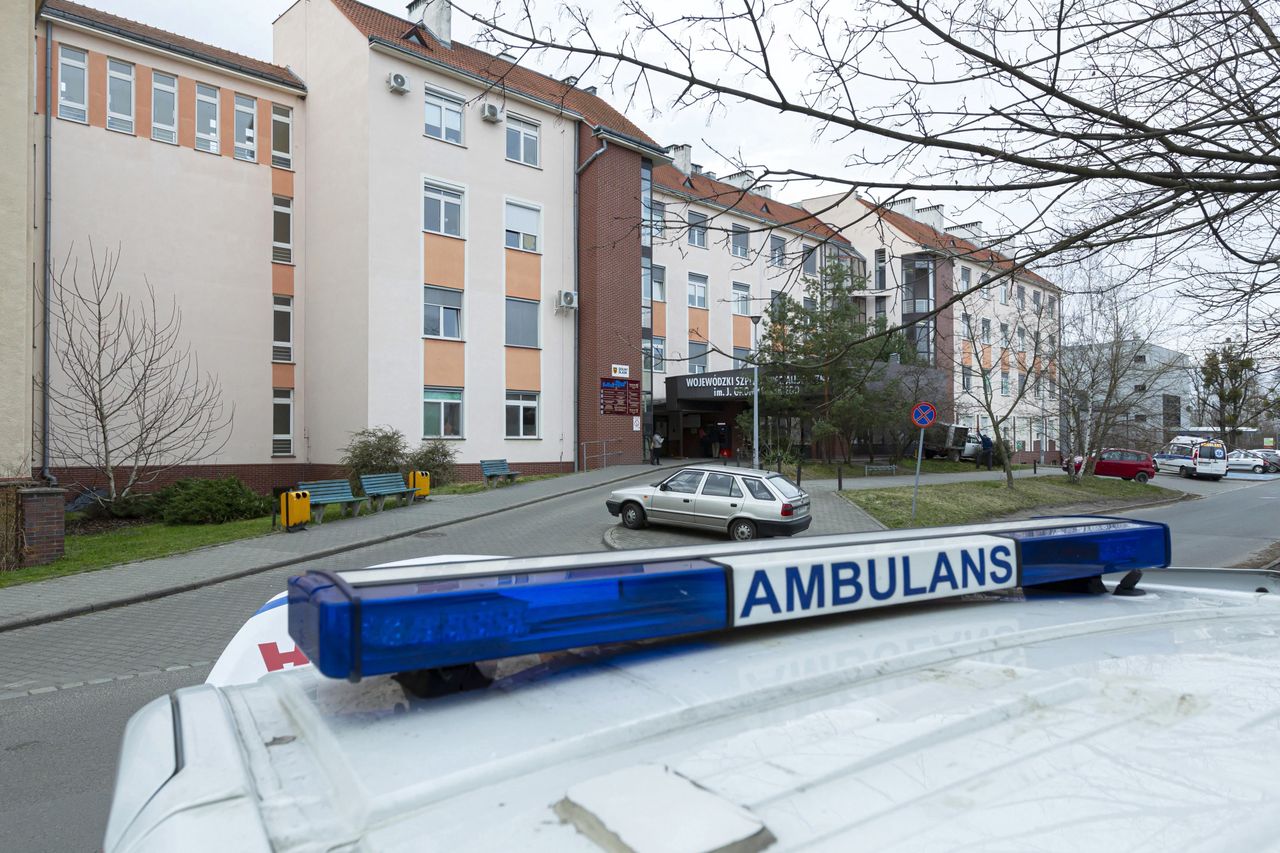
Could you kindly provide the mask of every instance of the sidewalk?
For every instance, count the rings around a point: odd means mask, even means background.
[[[332,520],[301,533],[267,535],[160,558],[0,589],[0,632],[144,601],[412,535],[454,523],[471,520],[622,481],[649,476],[660,470],[682,467],[685,462],[665,461],[659,469],[648,465],[622,465],[468,495],[446,495],[404,508],[395,508],[353,520]]]

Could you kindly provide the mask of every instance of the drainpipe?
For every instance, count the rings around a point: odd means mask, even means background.
[[[50,21],[45,22],[45,74],[44,157],[44,202],[43,243],[44,265],[43,288],[42,380],[41,385],[42,411],[41,436],[41,477],[49,486],[57,486],[57,479],[50,470],[49,438],[50,404],[49,400],[51,291],[51,241],[50,237],[52,196],[51,179],[52,164],[51,147],[52,112],[52,25]]]
[[[574,473],[579,472],[580,430],[580,377],[581,369],[579,361],[580,309],[574,309],[574,363],[575,371],[574,394],[574,445],[572,449],[574,454]],[[574,288],[577,293],[580,272],[579,237],[579,177],[593,161],[608,149],[608,141],[602,138],[600,148],[593,152],[587,160],[575,169],[573,212],[574,216],[573,231],[574,261]],[[576,139],[575,141],[575,162],[576,160]]]

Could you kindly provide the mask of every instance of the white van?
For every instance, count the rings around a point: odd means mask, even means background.
[[[1220,440],[1195,436],[1177,436],[1159,453],[1155,454],[1153,458],[1158,471],[1177,474],[1187,478],[1203,478],[1219,480],[1228,473],[1226,447]]]

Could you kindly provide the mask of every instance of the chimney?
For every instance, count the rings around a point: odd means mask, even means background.
[[[578,77],[571,75],[563,78],[562,82],[572,87],[576,86],[578,81]]]
[[[986,240],[982,221],[975,221],[954,226],[949,232],[969,241],[977,245],[981,246]]]
[[[715,172],[709,170],[702,173],[709,179],[716,180],[717,176]]]
[[[932,228],[939,233],[943,233],[945,229],[943,209],[943,205],[939,204],[917,209],[914,219]]]
[[[674,166],[682,173],[686,175],[690,174],[692,166],[691,161],[691,146],[687,144],[679,144],[669,146],[665,149],[666,153],[672,157]]]
[[[690,165],[690,174],[702,175],[703,171],[702,164],[692,163]]]
[[[755,179],[753,174],[747,170],[742,170],[726,176],[720,180],[740,189],[754,191],[753,186]]]
[[[763,184],[756,184],[753,190],[754,193],[768,199],[772,199],[771,188],[770,186]]]
[[[583,91],[590,95],[596,95],[597,91],[597,87],[594,85],[583,88]]]
[[[409,19],[423,26],[438,40],[447,46],[451,46],[451,13],[452,9],[450,0],[412,0],[407,7]]]
[[[884,206],[889,210],[900,213],[911,218],[915,217],[915,197],[897,198]]]

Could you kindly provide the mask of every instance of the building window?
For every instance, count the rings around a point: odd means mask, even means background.
[[[689,307],[707,308],[707,286],[708,280],[706,276],[694,273],[688,273],[688,299],[687,303]]]
[[[508,391],[506,395],[506,438],[538,438],[538,406],[539,394],[530,392],[516,392]]]
[[[1009,301],[1009,284],[1006,281],[999,286],[1000,294],[1000,303],[1007,305]]]
[[[292,389],[273,389],[273,423],[272,456],[288,456],[293,454],[292,436],[293,432],[293,411],[294,393]]]
[[[750,316],[751,312],[751,304],[750,289],[749,285],[739,282],[734,282],[732,285],[734,301],[732,305],[734,314]]]
[[[749,232],[746,226],[735,224],[731,228],[731,254],[736,257],[746,258],[749,253]]]
[[[770,242],[769,265],[777,267],[781,267],[785,265],[786,243],[786,238],[776,235],[770,235]]]
[[[734,347],[733,351],[734,369],[744,369],[750,366],[751,351],[750,348]]]
[[[506,301],[506,345],[511,346],[537,348],[539,344],[538,313],[539,302],[508,297]]]
[[[256,118],[257,106],[256,99],[236,93],[234,100],[234,157],[241,160],[252,161],[256,160]]]
[[[690,246],[706,248],[707,240],[707,217],[702,214],[691,211],[687,213],[688,231],[688,242]]]
[[[273,296],[273,333],[272,360],[278,362],[293,362],[293,298],[289,296],[278,296]]]
[[[665,302],[665,267],[649,264],[647,259],[642,259],[642,304],[648,306],[653,301]]]
[[[1032,301],[1035,314],[1039,315],[1041,310],[1041,292],[1037,289],[1032,289]]]
[[[423,231],[457,237],[462,237],[463,204],[464,192],[428,182],[424,184],[424,216]]]
[[[108,58],[107,129],[132,134],[134,130],[134,80],[135,68],[132,64]]]
[[[1025,287],[1022,285],[1017,285],[1016,292],[1016,307],[1020,310],[1025,309]]]
[[[808,276],[816,276],[818,273],[818,254],[816,246],[805,246],[802,255],[802,265],[803,273]]]
[[[292,168],[292,108],[272,104],[272,165],[281,168]]]
[[[173,144],[177,144],[177,80],[175,76],[153,71],[152,80],[152,138],[157,141]]]
[[[462,406],[463,394],[462,389],[434,388],[424,387],[424,411],[423,438],[462,438]]]
[[[507,202],[505,208],[505,245],[510,248],[537,253],[540,249],[540,210],[512,202]]]
[[[1000,334],[1001,346],[1006,349],[1010,347],[1009,328],[1008,323],[1000,323]]]
[[[216,154],[219,150],[218,128],[219,112],[219,92],[217,88],[203,84],[196,84],[196,149]]]
[[[971,272],[970,268],[962,266],[960,269],[961,287],[961,291],[967,291],[971,289],[972,285]]]
[[[1009,371],[1002,371],[1001,376],[1001,384],[1000,388],[1002,396],[1010,396],[1010,376]]]
[[[506,156],[509,160],[536,167],[539,163],[539,142],[540,126],[527,120],[508,115],[506,122]]]
[[[650,341],[650,348],[652,355],[652,368],[653,372],[665,372],[665,337],[653,337]]]
[[[983,318],[980,323],[981,333],[981,342],[985,345],[990,345],[992,341],[991,338],[991,323],[990,319]]]
[[[1134,391],[1138,393],[1142,393],[1146,392],[1147,388],[1146,384],[1136,384],[1134,387]]]
[[[456,339],[461,339],[461,321],[462,291],[430,286],[424,286],[424,323],[423,336]]]
[[[87,53],[82,50],[62,45],[60,49],[59,74],[59,117],[83,123],[87,123]]]
[[[463,137],[463,99],[445,92],[427,88],[425,94],[425,136],[461,145]]]
[[[972,318],[969,314],[965,313],[962,316],[962,321],[961,323],[963,340],[972,341],[974,337],[972,322]]]
[[[1138,354],[1133,357],[1133,364],[1146,364],[1147,360],[1145,354]]]
[[[1025,327],[1019,327],[1017,331],[1018,345],[1018,351],[1022,352],[1026,352],[1026,331]]]
[[[1046,314],[1051,320],[1054,316],[1056,308],[1056,298],[1053,296],[1049,296],[1046,305]]]
[[[887,297],[881,296],[879,297],[875,297],[875,315],[877,319],[882,319],[887,317]]]
[[[273,262],[286,263],[292,263],[292,200],[281,196],[273,196],[273,247],[272,258]]]
[[[887,287],[887,250],[882,248],[874,250],[874,271],[875,289],[884,291]]]
[[[971,390],[972,386],[972,369],[965,365],[962,369],[962,388],[965,392]]]
[[[665,222],[666,212],[665,203],[654,201],[651,204],[651,232],[654,237],[661,238],[665,236]]]
[[[706,343],[690,340],[688,345],[689,349],[689,373],[694,374],[707,373],[707,362],[708,345]]]

